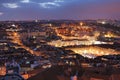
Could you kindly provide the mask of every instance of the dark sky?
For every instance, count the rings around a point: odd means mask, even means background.
[[[0,20],[25,20],[42,19],[77,19],[81,20],[86,19],[120,19],[120,0],[0,0]]]

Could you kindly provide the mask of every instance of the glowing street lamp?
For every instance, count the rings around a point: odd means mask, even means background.
[[[83,22],[80,22],[80,26],[83,26]]]

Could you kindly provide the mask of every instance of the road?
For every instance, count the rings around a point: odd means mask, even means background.
[[[40,52],[35,51],[28,47],[23,44],[20,38],[20,36],[18,32],[7,32],[8,35],[10,36],[11,40],[12,43],[16,43],[16,44],[20,45],[20,47],[24,49],[34,55],[39,56],[41,55]],[[9,35],[9,34],[10,34],[11,35]]]

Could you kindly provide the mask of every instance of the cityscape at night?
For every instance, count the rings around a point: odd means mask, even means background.
[[[0,80],[120,80],[120,0],[0,0]]]

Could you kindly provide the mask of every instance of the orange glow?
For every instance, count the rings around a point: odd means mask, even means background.
[[[25,79],[25,80],[29,78],[29,75],[27,74],[25,74],[21,76]]]
[[[83,26],[83,22],[80,22],[80,26]]]
[[[116,37],[116,35],[111,32],[108,32],[103,36],[108,37]]]
[[[94,56],[92,57],[97,56],[107,55],[120,54],[120,51],[116,51],[112,49],[107,49],[99,47],[85,47],[81,48],[66,48],[66,50],[71,50],[75,52],[76,53],[83,55],[83,56],[87,55]]]
[[[37,52],[31,49],[23,44],[20,38],[20,36],[18,32],[10,32],[6,33],[8,34],[12,40],[10,41],[17,44],[21,46],[21,48],[22,48],[31,53],[32,54],[36,55],[37,56],[41,55],[40,52]],[[10,33],[12,35],[9,35]]]

